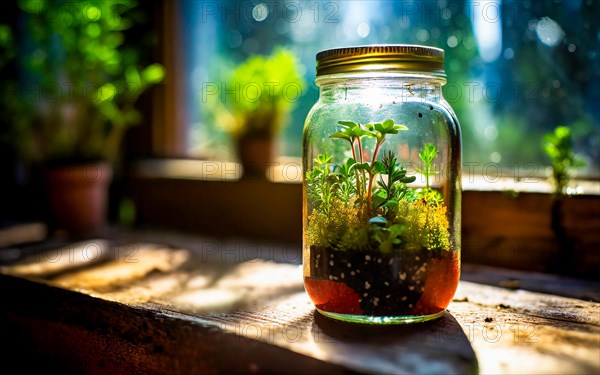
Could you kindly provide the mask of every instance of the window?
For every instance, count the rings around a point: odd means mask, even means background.
[[[544,175],[545,166],[549,164],[541,149],[542,136],[560,124],[572,127],[576,152],[588,162],[584,174],[595,176],[599,175],[600,143],[600,20],[600,2],[568,0],[556,3],[528,1],[424,1],[420,2],[374,1],[181,1],[178,6],[184,32],[181,52],[186,62],[183,72],[186,84],[185,106],[188,153],[201,158],[234,159],[233,153],[226,135],[218,132],[218,124],[209,123],[202,102],[203,83],[221,81],[231,67],[253,54],[269,54],[275,46],[282,45],[292,49],[304,66],[308,87],[299,99],[288,126],[280,137],[280,155],[300,157],[302,129],[305,117],[319,94],[314,82],[315,53],[321,50],[347,45],[405,43],[430,45],[445,48],[448,83],[444,89],[446,97],[457,113],[463,132],[464,160],[475,173],[498,173],[523,177]]]

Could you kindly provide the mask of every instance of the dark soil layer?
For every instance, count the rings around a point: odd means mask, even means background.
[[[418,251],[399,250],[391,254],[384,254],[375,251],[365,252],[337,251],[326,248],[312,246],[310,256],[310,276],[305,279],[307,291],[319,309],[331,312],[380,316],[425,315],[437,313],[448,305],[456,289],[458,281],[458,261],[454,252],[435,252],[423,249]]]

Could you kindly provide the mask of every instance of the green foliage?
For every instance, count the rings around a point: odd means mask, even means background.
[[[334,192],[334,184],[335,180],[331,175],[329,164],[332,158],[332,155],[320,154],[314,161],[315,165],[312,170],[306,174],[306,182],[308,189],[308,194],[317,209],[323,213],[328,215],[330,204],[330,202]]]
[[[426,189],[429,189],[429,177],[433,175],[440,173],[436,171],[432,168],[433,159],[437,156],[438,152],[436,147],[432,144],[427,144],[419,151],[419,156],[422,161],[425,167],[421,169],[417,169],[417,171],[425,176],[426,180]]]
[[[559,126],[555,128],[553,133],[546,134],[543,139],[543,150],[550,159],[552,168],[552,178],[555,189],[555,194],[560,195],[565,194],[567,185],[569,180],[569,169],[577,168],[581,168],[585,166],[585,162],[574,153],[572,143],[571,128],[564,126]]]
[[[292,51],[282,48],[277,48],[270,56],[253,55],[235,68],[226,79],[225,84],[218,88],[213,95],[206,95],[206,101],[203,105],[206,111],[211,112],[210,121],[217,121],[217,126],[234,136],[270,136],[278,134],[287,122],[287,118],[294,107],[305,86],[302,76],[302,68]]]
[[[16,55],[16,47],[14,44],[14,37],[11,29],[8,25],[0,24],[0,70]]]
[[[433,161],[438,153],[438,149],[432,144],[426,144],[420,151],[419,156],[423,164],[423,168],[417,168],[417,171],[425,176],[426,182],[425,188],[417,190],[417,197],[430,204],[439,204],[444,200],[440,193],[430,188],[430,177],[440,173],[433,168]]]
[[[332,155],[326,154],[318,155],[311,170],[306,172],[305,179],[309,201],[308,238],[311,244],[328,247],[342,251],[350,250],[355,251],[378,249],[387,253],[402,247],[414,249],[424,248],[448,250],[450,246],[446,211],[441,194],[430,187],[427,179],[426,189],[412,189],[407,185],[415,181],[416,176],[407,176],[407,172],[392,151],[385,151],[380,161],[378,153],[387,136],[408,129],[404,126],[395,124],[391,119],[379,123],[361,124],[350,121],[339,121],[340,131],[333,133],[329,138],[347,141],[352,151],[352,157],[338,164],[333,161]],[[427,144],[418,152],[425,166],[419,171],[427,177],[438,173],[433,167],[433,162],[439,151],[433,144]],[[375,145],[370,157],[363,147],[365,138],[375,139]],[[373,188],[373,182],[378,175],[378,187]]]
[[[387,175],[386,180],[381,175],[378,183],[381,188],[376,190],[373,196],[373,204],[377,207],[382,209],[385,216],[390,217],[397,213],[398,202],[401,200],[413,200],[414,193],[413,190],[408,188],[406,184],[414,182],[417,178],[414,176],[406,176],[407,171],[398,162],[394,153],[388,150],[384,155],[381,163],[384,169],[381,173]]]
[[[358,164],[354,159],[348,158],[346,162],[336,167],[335,173],[336,179],[336,183],[339,190],[339,194],[340,198],[343,202],[348,203],[353,195],[357,194],[357,188],[355,185],[353,180],[355,176],[354,173],[355,168]]]
[[[372,226],[372,235],[374,240],[378,245],[379,249],[384,253],[390,253],[393,251],[394,247],[398,247],[402,242],[401,236],[404,232],[406,228],[403,224],[394,224],[388,227],[384,225],[385,226],[376,225]]]
[[[334,133],[329,137],[333,139],[341,139],[349,142],[352,152],[353,158],[356,163],[354,166],[356,177],[356,190],[359,197],[359,202],[364,202],[365,208],[368,211],[372,201],[372,192],[373,182],[377,174],[385,173],[385,167],[383,163],[377,160],[378,154],[381,146],[385,140],[385,137],[390,134],[397,134],[403,130],[408,130],[407,126],[395,124],[391,118],[380,123],[362,124],[350,121],[337,121],[341,127],[341,131]],[[370,162],[364,160],[362,142],[362,138],[376,138],[376,143]]]
[[[367,124],[364,126],[371,132],[369,133],[376,137],[378,142],[383,142],[386,135],[391,134],[396,134],[400,131],[408,130],[407,126],[401,125],[396,125],[393,120],[389,119],[381,123]]]
[[[17,4],[26,15],[28,31],[21,43],[32,50],[22,60],[22,64],[28,71],[29,87],[22,91],[35,91],[38,95],[19,100],[27,104],[25,108],[15,106],[11,108],[14,117],[24,119],[16,131],[15,139],[19,140],[19,149],[26,158],[33,160],[43,160],[116,159],[121,141],[126,129],[140,121],[141,117],[134,105],[139,96],[150,87],[163,80],[165,73],[161,64],[139,65],[141,50],[139,46],[126,46],[124,32],[139,21],[140,13],[136,13],[136,0],[111,0],[66,2],[55,0],[21,1]]]

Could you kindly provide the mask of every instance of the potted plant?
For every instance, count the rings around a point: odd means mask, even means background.
[[[561,272],[574,269],[573,239],[567,233],[564,220],[564,200],[568,195],[568,187],[571,171],[585,166],[584,160],[575,154],[573,149],[571,129],[566,126],[557,126],[553,132],[544,135],[543,142],[543,150],[550,160],[552,173],[550,179],[554,188],[551,213],[551,227],[559,246],[559,252],[557,260],[552,266],[552,271]]]
[[[134,105],[139,96],[152,85],[163,80],[164,70],[158,63],[143,67],[139,66],[140,52],[136,47],[126,45],[124,31],[134,24],[136,2],[132,0],[116,0],[67,2],[47,0],[18,2],[20,9],[27,14],[27,32],[21,35],[20,45],[26,50],[20,62],[26,81],[19,92],[27,94],[19,100],[12,136],[22,157],[28,161],[41,166],[41,173],[50,208],[59,226],[71,232],[80,234],[99,230],[105,225],[108,189],[112,176],[112,165],[117,158],[124,133],[130,126],[139,122],[141,118]]]
[[[274,150],[274,140],[286,124],[290,113],[302,92],[304,85],[299,66],[293,53],[283,48],[278,48],[269,56],[254,55],[249,58],[232,71],[225,84],[220,87],[220,95],[212,96],[210,102],[205,104],[205,108],[213,113],[214,121],[231,136],[238,157],[244,168],[244,176],[263,176],[273,158]]]

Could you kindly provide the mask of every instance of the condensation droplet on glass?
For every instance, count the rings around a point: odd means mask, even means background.
[[[496,151],[495,151],[490,154],[490,160],[494,163],[499,163],[501,161],[502,157],[500,153]]]
[[[366,38],[369,34],[370,32],[370,28],[368,24],[363,22],[358,25],[357,30],[356,30],[358,35],[362,38]]]
[[[497,138],[498,134],[498,130],[496,126],[494,125],[489,125],[491,126],[487,126],[484,130],[484,133],[485,137],[489,140],[494,140]]]
[[[474,39],[471,37],[466,37],[463,41],[463,46],[468,50],[474,48],[475,44]]]
[[[555,21],[548,17],[542,17],[537,23],[535,28],[536,34],[540,41],[547,46],[552,47],[556,46],[563,38],[565,34],[563,30],[559,24]]]
[[[252,11],[252,17],[258,22],[264,21],[268,16],[269,12],[269,9],[267,5],[263,3],[260,3],[255,6]]]
[[[454,35],[450,35],[452,36],[448,37],[447,42],[448,47],[453,48],[455,48],[458,44],[458,38]]]
[[[429,33],[427,30],[423,29],[419,29],[416,34],[416,38],[421,42],[426,42],[428,39],[429,41]]]

